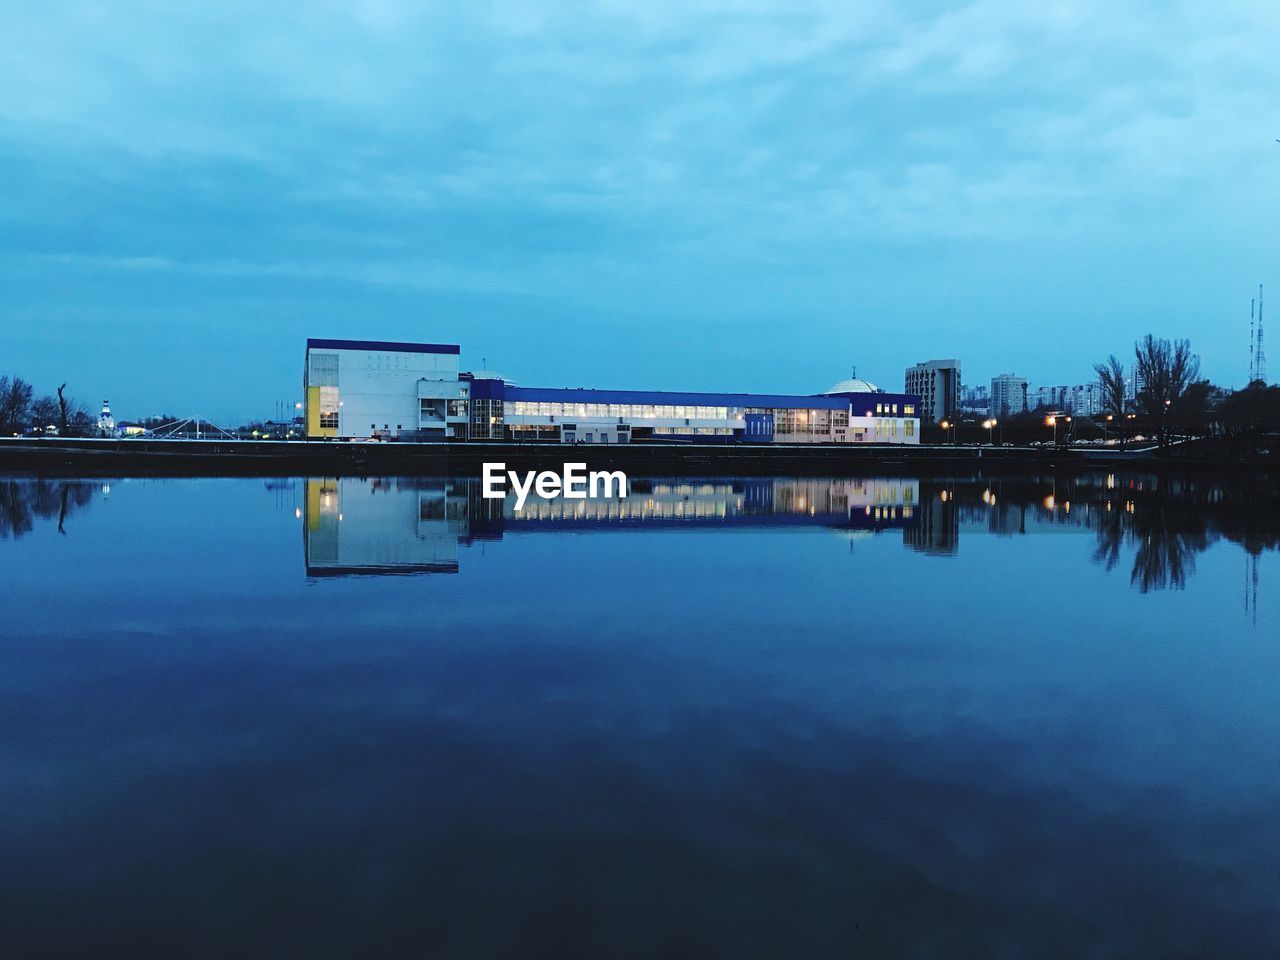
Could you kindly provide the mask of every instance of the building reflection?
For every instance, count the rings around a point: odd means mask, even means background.
[[[312,577],[376,573],[458,572],[460,546],[509,535],[564,530],[645,530],[816,525],[861,536],[897,530],[905,548],[938,557],[956,557],[969,536],[1086,535],[1097,539],[1092,558],[1110,571],[1125,565],[1135,590],[1181,589],[1196,569],[1196,556],[1218,539],[1234,541],[1248,553],[1250,584],[1257,581],[1257,557],[1263,550],[1280,548],[1280,509],[1274,481],[1263,479],[1216,481],[1176,476],[1095,474],[1068,476],[1050,474],[988,477],[852,477],[845,479],[633,480],[626,496],[615,499],[531,499],[517,512],[514,498],[484,499],[476,480],[354,479],[306,481],[305,534],[307,571]]]
[[[616,499],[531,499],[517,512],[514,497],[485,499],[478,480],[405,478],[285,479],[265,482],[279,509],[295,513],[302,525],[306,573],[312,577],[460,572],[465,546],[518,534],[582,530],[644,531],[701,528],[711,531],[789,526],[828,529],[856,539],[886,535],[900,537],[905,549],[946,559],[958,557],[965,541],[975,536],[1081,535],[1093,538],[1092,560],[1109,571],[1127,572],[1133,588],[1143,592],[1183,588],[1195,573],[1197,556],[1221,539],[1239,545],[1244,555],[1244,604],[1256,612],[1260,554],[1280,548],[1280,479],[1264,476],[1154,475],[1089,473],[1075,475],[1047,473],[984,477],[891,478],[633,479],[627,495]],[[81,512],[111,495],[111,480],[0,478],[0,541],[25,537],[43,522],[71,535]]]
[[[304,546],[307,575],[316,576],[458,572],[458,543],[469,534],[467,500],[454,495],[453,485],[445,482],[341,479],[309,479],[305,481]]]
[[[459,546],[514,534],[594,529],[639,531],[698,527],[721,530],[775,526],[812,526],[866,537],[897,530],[906,549],[942,557],[957,557],[964,539],[978,535],[1080,534],[1096,538],[1093,559],[1110,571],[1128,563],[1131,584],[1141,592],[1183,587],[1195,568],[1195,556],[1220,538],[1239,543],[1251,559],[1250,581],[1256,583],[1257,555],[1280,546],[1280,508],[1273,481],[1261,478],[1227,483],[1180,477],[1089,473],[1071,477],[1052,474],[981,478],[709,479],[634,480],[626,496],[614,499],[541,499],[532,497],[517,511],[514,498],[484,499],[477,480],[377,479],[310,479],[305,481],[304,538],[307,572],[311,576],[459,572]]]
[[[791,525],[806,525],[873,534],[882,530],[911,528],[916,521],[920,481],[911,478],[703,480],[634,480],[624,497],[605,499],[530,498],[519,511],[513,494],[503,499],[484,499],[478,480],[454,480],[341,478],[306,480],[303,512],[306,571],[311,576],[440,572],[459,571],[459,544],[500,539],[507,534],[597,529],[732,528]]]

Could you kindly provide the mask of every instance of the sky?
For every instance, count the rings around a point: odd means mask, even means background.
[[[96,403],[107,396],[119,417],[169,412],[243,423],[299,398],[306,336],[460,343],[464,369],[493,369],[525,385],[815,393],[851,373],[897,390],[909,363],[958,356],[966,384],[1014,371],[1036,385],[1085,382],[1109,352],[1128,358],[1138,336],[1188,337],[1214,382],[1242,386],[1248,371],[1249,303],[1261,282],[1273,287],[1274,369],[1280,366],[1280,6],[1273,3],[1067,3],[985,0],[967,4],[830,2],[440,3],[85,2],[0,5],[0,371]]]

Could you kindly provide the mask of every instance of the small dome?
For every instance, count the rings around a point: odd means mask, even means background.
[[[839,381],[824,392],[824,395],[832,395],[850,393],[874,393],[881,392],[879,387],[866,380],[854,378]]]

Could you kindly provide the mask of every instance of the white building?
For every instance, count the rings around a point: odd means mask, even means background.
[[[427,439],[463,438],[467,436],[469,383],[459,378],[459,348],[455,345],[308,338],[304,374],[305,411],[308,437]]]
[[[100,435],[106,437],[114,436],[116,432],[116,424],[113,416],[111,412],[108,399],[104,399],[97,425],[98,429]]]
[[[905,370],[905,393],[920,397],[921,403],[920,416],[924,422],[938,422],[954,415],[960,406],[961,374],[959,361],[955,359],[939,359],[918,363]]]
[[[1101,412],[1102,402],[1101,384],[1094,382],[1089,384],[1075,385],[1043,386],[1036,389],[1029,399],[1029,405],[1034,409],[1044,409],[1058,411],[1083,416],[1090,416]]]
[[[310,339],[307,344],[304,378],[307,436],[314,438],[425,440],[446,439],[544,441],[599,444],[627,443],[639,439],[669,442],[818,443],[919,444],[919,398],[911,394],[890,394],[863,380],[843,380],[821,394],[798,395],[522,387],[497,375],[458,372],[459,347],[453,345]]]
[[[1028,405],[1028,383],[1026,379],[1010,373],[998,375],[992,379],[990,391],[990,414],[995,418],[1025,412]]]

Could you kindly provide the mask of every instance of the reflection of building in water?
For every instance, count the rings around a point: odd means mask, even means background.
[[[922,489],[915,517],[916,522],[904,529],[903,536],[904,545],[921,552],[938,555],[955,555],[958,551],[958,528],[957,507],[954,490],[948,487],[922,483]]]
[[[640,523],[651,526],[696,524],[745,526],[813,524],[832,527],[874,530],[883,527],[899,527],[911,521],[914,513],[917,484],[916,480],[878,479],[819,480],[797,479],[751,479],[747,480],[633,480],[627,496],[615,499],[575,500],[529,500],[522,511],[514,511],[514,497],[508,497],[504,506],[504,527],[514,532],[560,523],[580,527],[594,523],[606,527]]]
[[[309,479],[306,483],[304,542],[307,573],[312,576],[425,572],[458,572],[458,539],[467,532],[466,500],[453,495],[448,482],[341,479]]]
[[[370,480],[346,478],[307,481],[304,530],[307,571],[312,575],[375,573],[456,572],[459,568],[459,544],[500,539],[506,533],[547,532],[566,529],[655,529],[697,526],[740,528],[780,525],[803,525],[868,532],[907,526],[914,522],[918,485],[915,479],[879,479],[633,480],[626,497],[579,500],[531,498],[516,512],[514,494],[504,500],[482,498],[479,481]]]

